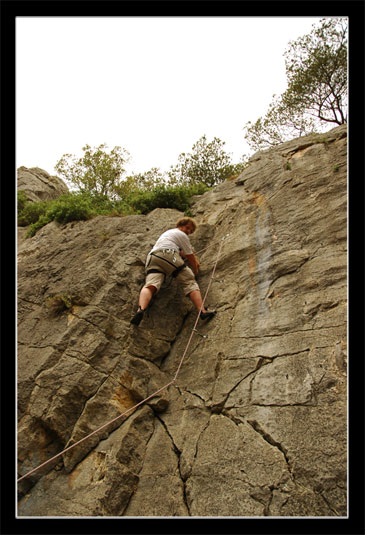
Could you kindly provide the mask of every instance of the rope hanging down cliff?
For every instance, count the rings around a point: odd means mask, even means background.
[[[115,418],[95,430],[83,438],[63,450],[59,453],[17,479],[17,483],[26,478],[41,468],[53,461],[99,432],[103,430],[110,425],[116,422],[130,412],[143,404],[170,386],[176,381],[194,334],[197,332],[196,327],[197,325],[209,291],[212,283],[224,241],[230,234],[226,234],[221,240],[217,255],[204,297],[199,311],[183,354],[180,360],[177,370],[173,379],[165,385],[138,403],[131,407]]]

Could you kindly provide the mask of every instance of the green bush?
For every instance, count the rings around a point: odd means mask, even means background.
[[[157,208],[172,208],[190,214],[191,197],[203,193],[210,188],[201,183],[188,186],[174,186],[165,184],[157,186],[152,191],[141,190],[135,191],[127,198],[123,200],[113,200],[104,195],[87,192],[76,192],[63,195],[52,201],[28,202],[21,194],[18,203],[18,225],[30,225],[27,237],[33,237],[38,230],[50,222],[54,221],[63,224],[73,221],[86,220],[99,215],[121,216],[139,213],[145,214]]]
[[[26,235],[26,237],[31,237],[35,235],[38,230],[50,222],[51,222],[51,219],[45,215],[41,215],[37,221],[35,223],[31,224],[29,229]]]
[[[104,195],[100,195],[87,192],[78,192],[63,195],[54,200],[35,203],[26,203],[22,210],[18,215],[18,221],[19,225],[31,225],[26,237],[32,237],[41,228],[50,222],[53,221],[63,224],[73,221],[84,220],[90,219],[98,215],[129,215],[137,211],[124,201],[114,201]]]
[[[21,198],[20,203],[18,198],[18,222],[19,226],[26,226],[31,224],[37,222],[39,218],[45,214],[47,210],[48,205],[47,201],[31,202],[26,199],[24,202]]]
[[[206,185],[201,183],[189,186],[182,186],[160,185],[156,187],[151,191],[139,191],[134,193],[127,199],[131,207],[143,214],[145,214],[157,208],[170,208],[185,212],[189,211],[191,203],[191,196],[202,194],[209,189]]]
[[[95,213],[92,207],[90,200],[86,198],[84,194],[76,194],[72,193],[63,195],[56,199],[51,201],[45,201],[37,203],[28,203],[23,210],[18,216],[18,220],[19,224],[27,225],[31,225],[27,235],[29,237],[34,236],[38,230],[53,220],[63,224],[71,221],[80,220],[85,220],[91,218]]]
[[[92,205],[92,201],[82,194],[67,194],[61,196],[51,203],[45,215],[51,220],[64,224],[73,221],[90,219],[96,212]]]
[[[27,202],[29,202],[27,197],[24,191],[22,190],[18,190],[17,193],[17,208],[18,214],[23,210]]]

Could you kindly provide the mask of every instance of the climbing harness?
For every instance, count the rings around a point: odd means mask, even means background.
[[[186,265],[185,263],[175,268],[175,269],[170,275],[174,278],[176,278],[181,271],[186,267]],[[166,275],[163,271],[153,268],[148,270],[147,270],[146,274],[157,273],[163,273],[165,276],[166,279]]]
[[[207,335],[201,335],[196,328],[209,291],[212,283],[224,241],[231,234],[227,233],[220,241],[220,244],[217,255],[204,297],[202,300],[202,304],[199,311],[184,351],[173,379],[165,385],[135,405],[131,407],[110,421],[95,430],[83,438],[63,450],[59,453],[22,476],[17,479],[17,483],[24,479],[72,449],[88,439],[92,436],[114,423],[130,412],[143,404],[170,386],[175,383],[195,332],[204,338]]]
[[[178,252],[174,249],[159,249],[150,253],[150,258],[147,265],[146,270],[147,268],[146,274],[155,273],[163,273],[166,278],[166,273],[160,269],[152,268],[148,269],[148,267],[151,263],[153,256],[161,261],[162,261],[169,266],[169,271],[171,271],[171,267],[175,268],[170,274],[173,278],[177,277],[180,272],[187,266],[184,262],[180,266],[176,266],[177,256]],[[165,255],[170,253],[174,254],[172,255],[172,262],[165,257]],[[160,253],[164,256],[159,255],[155,253]]]

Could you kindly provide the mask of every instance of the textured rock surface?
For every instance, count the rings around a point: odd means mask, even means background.
[[[69,192],[68,188],[62,179],[56,176],[52,176],[42,169],[35,167],[30,169],[23,166],[17,169],[17,186],[18,190],[22,190],[30,201],[36,202],[41,201],[52,200],[61,195]]]
[[[200,322],[175,383],[129,413],[19,483],[18,516],[346,516],[347,446],[346,340],[347,326],[347,231],[346,129],[342,126],[323,135],[297,139],[253,156],[249,167],[233,182],[226,182],[196,199],[193,209],[200,226],[191,239],[201,259],[201,271],[197,280],[205,293],[220,242],[223,248],[206,302],[217,308],[217,317],[208,324]],[[173,210],[156,210],[146,216],[104,217],[62,226],[52,223],[18,245],[18,343],[19,472],[20,476],[103,425],[171,381],[177,369],[196,318],[195,311],[174,280],[167,281],[138,329],[129,324],[144,277],[144,257],[160,233],[173,224],[180,214]]]

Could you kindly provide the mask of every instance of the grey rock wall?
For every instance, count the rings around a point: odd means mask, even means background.
[[[23,166],[17,169],[17,188],[25,193],[28,199],[33,202],[52,200],[61,195],[69,192],[68,188],[62,179],[54,175],[50,175],[44,170],[38,167],[28,168]]]
[[[199,322],[175,383],[138,407],[133,406],[172,380],[180,363],[197,314],[174,280],[166,282],[138,329],[129,324],[144,277],[144,257],[162,231],[173,226],[180,212],[158,209],[145,216],[105,217],[63,225],[51,223],[18,246],[18,415],[19,477],[131,408],[127,414],[19,483],[18,516],[181,516],[239,516],[243,517],[284,516],[345,516],[347,512],[347,302],[347,134],[344,126],[320,136],[307,136],[254,155],[247,169],[233,182],[226,182],[196,199],[193,209],[200,226],[191,239],[202,263],[198,281],[204,295],[221,243],[222,250],[206,302],[217,310],[217,316],[207,324]]]

